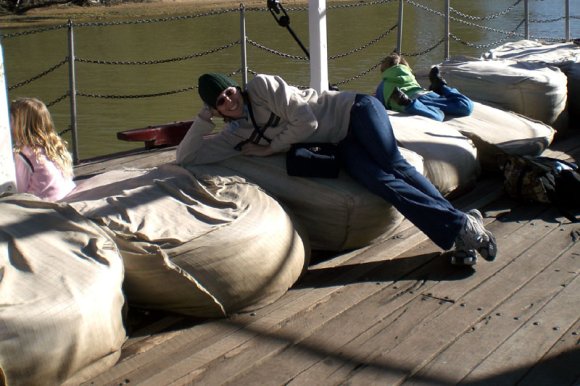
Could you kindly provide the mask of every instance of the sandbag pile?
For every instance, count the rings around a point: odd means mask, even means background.
[[[567,77],[558,67],[535,62],[521,62],[513,60],[482,60],[462,58],[451,58],[442,63],[439,67],[443,76],[450,85],[456,88],[475,101],[500,109],[514,112],[549,125],[559,130],[566,129],[568,125],[567,100]]]
[[[467,137],[471,138],[471,134],[475,134],[486,142],[497,146],[509,154],[530,155],[536,156],[542,153],[554,140],[555,131],[552,127],[541,122],[532,120],[518,114],[502,110],[475,102],[472,114],[466,117],[456,117],[446,120],[445,124],[454,128]],[[488,147],[481,147],[478,142],[478,158],[480,165],[485,168],[489,165],[495,165],[497,161],[495,152],[490,152]]]
[[[218,166],[209,166],[195,177],[185,169],[175,165],[164,165],[151,169],[130,169],[110,171],[77,183],[77,188],[64,199],[86,217],[93,220],[109,232],[120,250],[125,266],[124,290],[130,304],[146,308],[170,311],[201,317],[221,317],[235,312],[252,310],[273,302],[287,291],[301,275],[309,261],[310,249],[307,239],[280,205],[260,188],[239,177],[223,177]]]
[[[415,115],[411,116],[395,112],[389,111],[390,118],[395,136],[401,145],[421,155],[424,163],[425,175],[437,188],[445,196],[456,195],[469,190],[475,186],[476,181],[480,174],[480,165],[477,156],[477,150],[473,143],[455,128],[443,122],[436,121],[425,117]]]
[[[572,42],[546,42],[534,40],[527,40],[523,40],[506,43],[483,54],[482,58],[489,60],[511,60],[520,63],[534,63],[557,67],[567,76],[568,104],[567,110],[573,119],[573,124],[577,124],[580,119],[580,48],[578,41]]]
[[[366,246],[378,238],[390,235],[403,220],[402,215],[391,205],[359,184],[342,170],[337,178],[315,178],[293,177],[287,175],[284,155],[275,155],[268,157],[235,157],[218,163],[229,170],[227,176],[242,176],[263,188],[287,207],[296,219],[305,229],[313,249],[336,251]],[[423,174],[423,158],[411,151],[401,148],[402,155]],[[199,170],[199,166],[187,167],[194,174]]]
[[[124,296],[121,289],[123,277],[123,263],[114,242],[100,227],[83,217],[68,205],[46,202],[25,193],[0,197],[0,384],[17,385],[44,385],[79,384],[104,371],[116,363],[126,336],[123,321]]]

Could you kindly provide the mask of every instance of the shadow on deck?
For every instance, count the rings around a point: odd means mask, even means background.
[[[372,385],[446,385],[459,383],[469,385],[577,385],[580,381],[580,242],[580,224],[568,222],[555,208],[518,203],[504,196],[500,179],[489,177],[479,181],[477,188],[453,201],[458,208],[481,208],[486,226],[496,234],[500,254],[495,262],[479,261],[474,269],[449,266],[447,256],[406,220],[394,236],[363,248],[338,254],[315,253],[309,271],[289,292],[276,302],[257,311],[217,320],[201,320],[179,315],[135,309],[130,310],[128,321],[129,338],[117,365],[88,383],[95,385],[127,384],[162,385],[202,384],[271,385]],[[116,161],[88,163],[77,167],[77,176],[89,176],[121,165],[145,167],[174,160],[172,148],[139,153]],[[555,142],[546,155],[580,160],[580,137],[576,134]]]

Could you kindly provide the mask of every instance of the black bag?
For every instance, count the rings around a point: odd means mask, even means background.
[[[507,193],[513,198],[529,202],[536,202],[555,205],[569,220],[577,222],[576,216],[580,213],[580,175],[577,165],[550,157],[539,157],[512,155],[505,154],[500,157],[500,166],[503,171],[504,179],[504,187]]]
[[[292,145],[286,156],[286,165],[288,175],[292,176],[309,177],[332,178],[338,177],[340,167],[337,155],[337,146],[330,143],[298,143]]]

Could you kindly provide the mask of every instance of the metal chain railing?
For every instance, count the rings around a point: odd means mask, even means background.
[[[81,63],[99,64],[106,65],[151,65],[169,63],[188,60],[205,56],[213,54],[224,50],[240,44],[240,40],[237,40],[212,49],[201,52],[194,53],[189,55],[178,57],[154,60],[137,61],[103,60],[91,59],[75,58],[75,61]]]
[[[357,53],[375,44],[383,39],[396,29],[398,25],[396,24],[382,33],[381,34],[360,46],[343,53],[333,55],[328,58],[329,60],[333,60],[349,56],[355,53]]]
[[[285,58],[290,59],[297,60],[306,61],[310,60],[307,57],[303,56],[294,55],[282,52],[265,46],[249,38],[246,38],[246,42],[255,47],[266,52]]]
[[[488,21],[511,14],[523,0],[516,0],[512,5],[498,12],[483,16],[477,16],[469,15],[451,7],[449,20],[472,28],[504,35],[501,39],[493,42],[483,43],[475,43],[466,41],[455,34],[449,32],[449,38],[460,44],[473,48],[484,49],[496,46],[510,39],[525,37],[525,34],[517,32],[525,21],[521,21],[514,30],[508,31],[479,24],[474,22]],[[84,63],[102,65],[155,65],[195,59],[206,56],[216,54],[220,52],[242,44],[242,40],[235,40],[207,50],[170,58],[139,60],[110,60],[73,57],[73,63]],[[238,8],[214,10],[192,15],[174,16],[158,18],[104,22],[90,22],[75,24],[75,28],[104,27],[181,21],[240,12]],[[70,91],[46,104],[50,107],[72,96],[108,99],[133,99],[159,97],[193,91],[198,86],[188,86],[180,89],[129,95],[93,93],[75,90],[71,95]],[[378,0],[376,1],[332,4],[327,7],[327,11],[334,10],[356,8],[403,2],[438,17],[446,18],[446,15],[414,0]],[[396,28],[401,28],[399,22],[370,40],[344,52],[328,56],[328,60],[336,60],[359,53],[389,36]],[[285,53],[275,48],[265,46],[246,36],[245,43],[265,52],[292,60],[309,61],[307,57]],[[7,87],[11,91],[36,81],[57,70],[70,61],[68,57],[31,78]],[[0,38],[9,39],[63,29],[71,26],[67,24],[62,24],[14,33],[0,34]],[[361,71],[350,77],[333,83],[337,87],[365,77],[380,66],[380,61],[367,69]],[[400,52],[407,57],[417,57],[425,55],[436,49],[446,41],[442,38],[432,46],[416,52]],[[550,19],[528,19],[529,23],[552,23],[562,21],[564,16]],[[268,12],[268,8],[245,8],[245,12]],[[230,76],[236,75],[243,71],[258,74],[252,69],[241,69],[231,72]],[[308,6],[288,9],[294,12],[308,11]],[[562,39],[548,37],[543,39],[549,41],[557,41]],[[570,19],[579,19],[579,16],[569,16]],[[303,89],[308,86],[295,86]]]
[[[455,14],[462,18],[467,19],[479,21],[486,21],[495,19],[501,16],[504,16],[511,12],[516,6],[520,4],[523,0],[517,0],[515,3],[504,10],[483,17],[479,17],[466,14],[459,11],[452,7],[450,7],[450,11]]]
[[[69,59],[65,57],[65,59],[55,65],[40,73],[28,79],[8,87],[9,91],[23,86],[32,83],[32,82],[41,78],[56,70],[60,67],[67,63],[68,63]]]

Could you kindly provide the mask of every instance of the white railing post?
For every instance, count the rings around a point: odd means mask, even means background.
[[[16,191],[14,162],[12,148],[11,132],[10,125],[9,110],[5,74],[5,69],[3,61],[3,50],[0,44],[0,86],[1,90],[0,94],[0,193],[12,193]]]
[[[327,49],[326,9],[326,4],[325,0],[311,0],[309,3],[309,31],[310,53],[310,86],[319,92],[329,89],[328,72]]]
[[[244,89],[247,83],[247,40],[245,18],[245,8],[243,2],[240,5],[240,30],[241,52],[241,63],[242,81],[242,85]]]
[[[70,127],[72,135],[72,153],[73,163],[76,165],[79,161],[77,125],[76,84],[75,64],[74,35],[72,20],[68,19],[68,39],[69,61],[69,79],[70,113]]]

